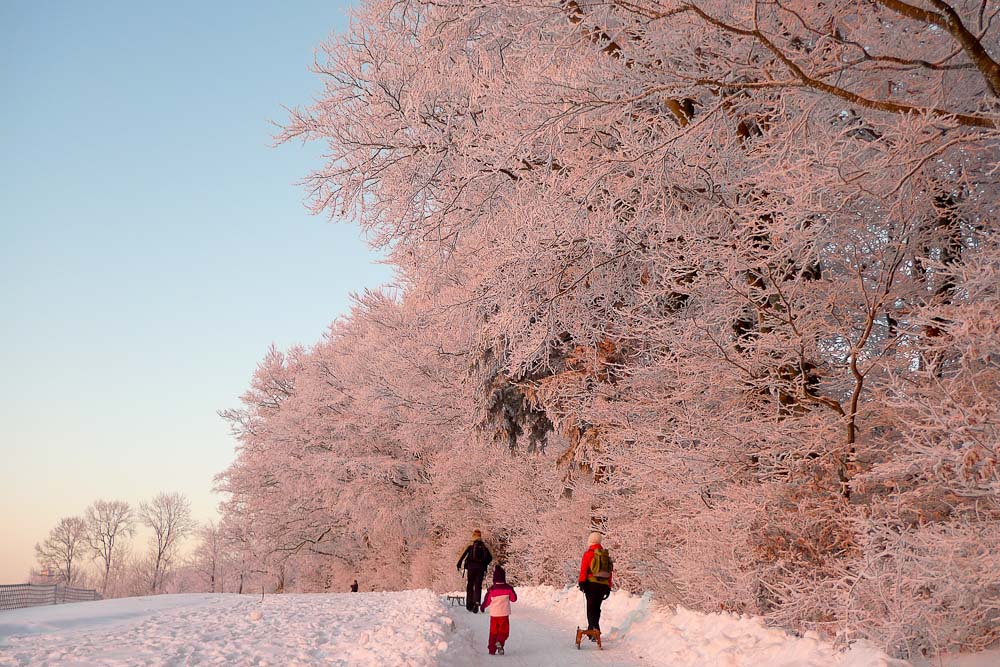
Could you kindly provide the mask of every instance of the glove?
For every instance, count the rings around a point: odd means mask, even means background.
[[[609,590],[602,595],[602,600],[607,600],[609,597],[611,592]]]
[[[578,585],[579,590],[583,592],[584,590],[585,592],[585,582],[579,582]]]

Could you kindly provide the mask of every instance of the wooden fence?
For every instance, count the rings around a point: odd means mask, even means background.
[[[99,600],[103,598],[94,589],[85,589],[68,586],[61,584],[44,585],[34,584],[15,584],[13,585],[0,585],[0,610],[8,610],[34,606],[47,605]]]

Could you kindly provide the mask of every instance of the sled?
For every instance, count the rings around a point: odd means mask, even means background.
[[[587,630],[577,627],[576,632],[576,645],[577,649],[581,649],[581,639],[585,636],[596,642],[599,649],[603,650],[601,636],[601,632],[598,630]]]
[[[461,595],[447,595],[446,598],[450,603],[451,606],[457,605],[465,606],[465,596]]]

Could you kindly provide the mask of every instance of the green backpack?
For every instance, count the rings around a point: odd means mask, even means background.
[[[613,568],[613,562],[607,550],[602,548],[594,551],[590,565],[589,574],[587,578],[588,581],[607,585],[610,581]]]

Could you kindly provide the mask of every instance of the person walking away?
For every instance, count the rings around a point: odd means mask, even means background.
[[[457,568],[459,572],[465,567],[467,580],[466,599],[466,607],[470,612],[478,613],[482,592],[482,585],[487,567],[492,560],[492,555],[482,539],[481,530],[475,529],[472,535],[472,541],[462,554],[457,564]]]
[[[506,582],[506,573],[502,566],[496,565],[493,572],[493,585],[488,589],[482,605],[483,610],[489,609],[490,619],[489,641],[488,648],[489,654],[503,654],[505,645],[510,633],[509,617],[510,613],[510,603],[518,601],[514,588]]]
[[[601,544],[602,534],[596,531],[590,533],[588,540],[588,547],[582,558],[579,579],[579,588],[585,594],[587,610],[588,630],[595,630],[600,633],[601,602],[609,597],[611,592],[613,563],[608,552]],[[594,637],[590,636],[591,641],[595,641]]]

